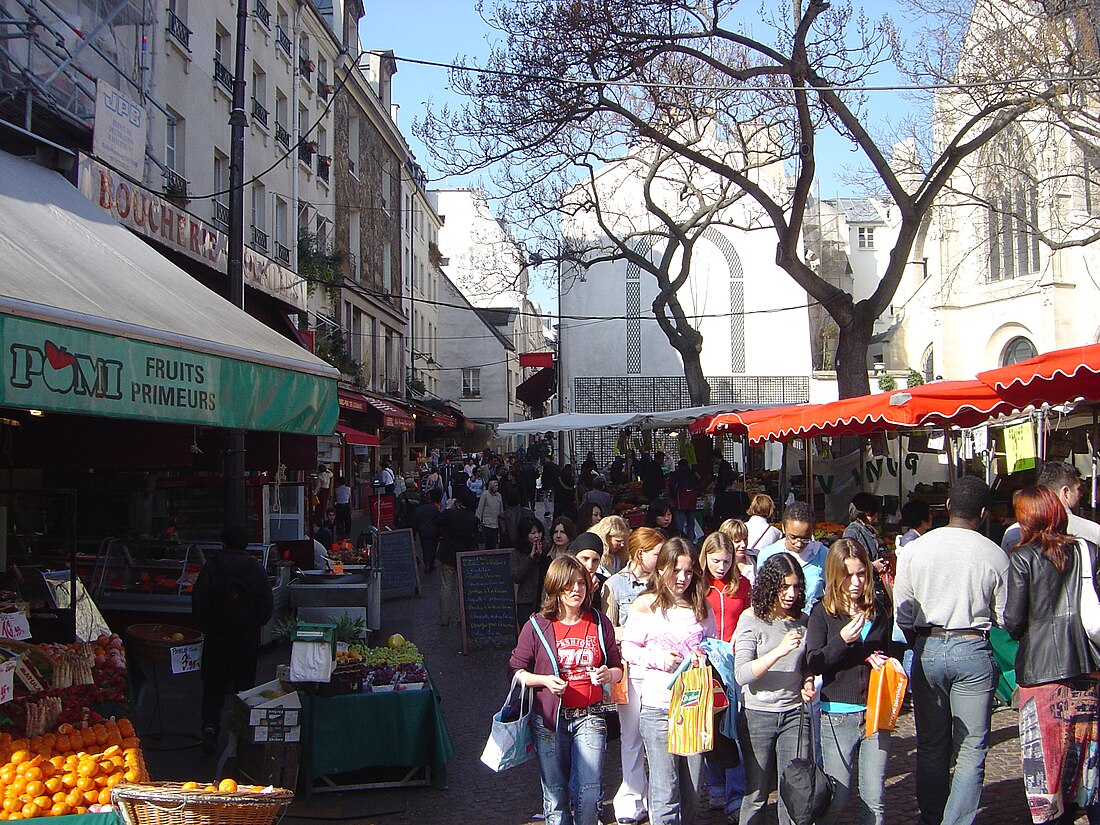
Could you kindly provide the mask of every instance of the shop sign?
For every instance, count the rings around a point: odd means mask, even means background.
[[[147,190],[133,184],[107,167],[91,158],[82,156],[79,165],[79,188],[83,195],[129,229],[202,263],[225,275],[228,271],[228,236],[211,225]],[[302,311],[307,309],[306,281],[294,273],[246,245],[243,252],[243,276],[246,283]]]
[[[341,442],[338,436],[320,436],[317,440],[317,458],[319,463],[331,463],[338,464],[342,463],[341,450]]]
[[[1007,469],[1010,474],[1036,467],[1036,448],[1033,428],[1029,420],[1022,423],[1004,428],[1004,437]]]
[[[31,637],[28,619],[24,611],[19,611],[0,613],[0,638],[15,640],[24,640]]]
[[[93,153],[131,177],[140,180],[144,174],[146,138],[148,119],[146,111],[118,89],[100,78],[96,80],[95,116],[93,135]]]
[[[14,675],[18,659],[10,659],[0,664],[0,705],[12,701],[14,694]]]
[[[337,417],[334,380],[285,369],[0,314],[0,406],[201,425],[299,433],[332,433]]]

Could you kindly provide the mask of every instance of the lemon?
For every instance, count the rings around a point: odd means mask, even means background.
[[[391,648],[395,648],[406,643],[405,637],[398,633],[390,636],[387,641],[387,646]]]

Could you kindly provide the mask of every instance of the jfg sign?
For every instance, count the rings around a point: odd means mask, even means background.
[[[84,196],[108,213],[117,221],[133,231],[203,263],[224,274],[228,272],[228,239],[225,234],[186,211],[132,183],[91,158],[82,156],[80,160],[79,187]],[[293,272],[246,246],[244,250],[243,272],[246,283],[302,311],[306,310],[306,282]]]

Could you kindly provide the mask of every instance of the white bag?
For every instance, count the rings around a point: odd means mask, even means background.
[[[510,689],[504,705],[499,712],[493,716],[491,733],[481,756],[481,761],[495,772],[500,772],[524,763],[535,756],[535,752],[531,720],[532,713],[533,689],[518,686],[518,672],[512,680]],[[516,713],[513,696],[517,687],[520,687],[518,718],[513,718]]]
[[[1095,643],[1100,644],[1100,599],[1095,588],[1091,558],[1088,546],[1084,540],[1078,538],[1077,546],[1081,564],[1081,576],[1080,619],[1087,636]]]

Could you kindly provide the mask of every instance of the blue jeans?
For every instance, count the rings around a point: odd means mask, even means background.
[[[837,820],[851,796],[853,775],[858,764],[859,804],[859,825],[884,825],[884,782],[889,751],[890,731],[879,731],[869,738],[864,738],[866,712],[844,713],[837,714],[823,711],[821,715],[821,734],[822,766],[826,773],[836,780],[834,798],[820,825],[830,825]]]
[[[668,753],[668,710],[642,706],[639,721],[641,734],[649,767],[649,813],[651,825],[691,825],[695,820],[695,805],[702,772],[702,755],[682,756]]]
[[[740,825],[763,825],[765,810],[770,793],[777,788],[777,779],[793,758],[809,758],[810,722],[808,710],[801,706],[792,710],[771,712],[745,708],[739,722],[739,738],[745,766],[746,789],[740,813]],[[778,813],[780,825],[791,825],[791,820],[781,796],[778,803]],[[799,728],[800,718],[806,713],[803,735],[800,743]]]
[[[736,768],[723,769],[720,764],[708,756],[704,756],[704,773],[705,781],[712,799],[720,799],[724,801],[724,810],[727,815],[735,814],[739,812],[746,787],[745,772],[743,760]]]
[[[999,672],[988,640],[977,637],[955,637],[946,639],[920,636],[914,645],[913,694],[917,744],[916,767],[916,793],[921,825],[969,825],[974,821],[979,806],[989,743],[993,699]],[[956,755],[953,774],[951,762],[953,751]]]
[[[606,739],[606,723],[603,715],[593,713],[572,720],[559,716],[556,731],[549,731],[542,716],[534,715],[534,736],[543,793],[543,811],[547,825],[598,825],[601,781]]]

